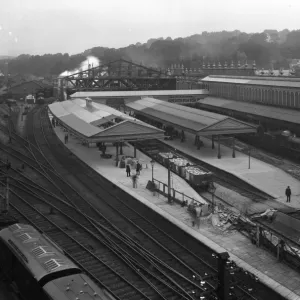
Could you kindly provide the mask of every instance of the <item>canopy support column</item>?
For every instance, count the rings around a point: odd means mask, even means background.
[[[232,157],[235,158],[235,137],[233,137],[232,140]]]
[[[220,141],[220,135],[218,135],[218,159],[221,159],[221,154]]]
[[[136,158],[136,142],[134,142],[134,158]]]
[[[198,136],[197,144],[197,148],[199,151],[201,143],[200,136]]]
[[[119,161],[118,157],[119,147],[118,146],[118,142],[116,142],[116,166],[118,166],[118,159]]]
[[[120,155],[123,155],[123,147],[122,149],[123,144],[124,143],[120,142]]]
[[[195,135],[194,145],[197,145],[197,135]]]
[[[181,142],[184,142],[185,140],[185,134],[183,130],[182,129],[181,136]]]
[[[212,135],[212,149],[216,148],[215,147],[214,142],[214,135]]]

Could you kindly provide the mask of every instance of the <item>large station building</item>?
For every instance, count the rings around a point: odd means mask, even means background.
[[[203,78],[202,80],[205,89],[209,90],[210,97],[219,97],[239,101],[249,102],[287,108],[300,108],[300,78],[261,77],[229,76],[222,76],[213,75]]]

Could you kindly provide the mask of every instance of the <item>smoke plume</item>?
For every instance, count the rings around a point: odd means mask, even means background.
[[[71,71],[65,71],[59,75],[59,77],[63,77],[78,73],[78,72],[85,71],[91,68],[98,67],[101,63],[101,61],[96,57],[92,56],[88,56],[86,60],[81,63],[79,67]]]

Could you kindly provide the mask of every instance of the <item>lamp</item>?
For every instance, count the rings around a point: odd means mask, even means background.
[[[213,182],[211,182],[208,189],[209,191],[210,193],[211,191],[212,197],[212,210],[214,213],[214,197],[216,189],[216,187]]]
[[[168,154],[168,203],[171,203],[172,202],[171,197],[171,176],[170,163],[170,159],[171,157],[169,153]]]
[[[250,163],[251,153],[251,149],[249,146],[248,151],[248,169],[252,168],[251,167]]]
[[[152,159],[150,162],[152,167],[152,183],[154,183],[154,179],[153,170],[155,163],[156,162]]]

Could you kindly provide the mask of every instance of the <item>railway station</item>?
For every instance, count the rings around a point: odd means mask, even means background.
[[[115,66],[105,66],[71,75],[66,80],[76,93],[68,100],[51,104],[47,109],[34,110],[26,116],[28,138],[22,145],[36,145],[25,159],[27,168],[13,166],[11,172],[35,172],[35,168],[48,176],[49,191],[56,191],[59,197],[45,196],[41,186],[34,189],[35,182],[30,181],[30,194],[26,203],[20,195],[27,195],[21,181],[12,182],[14,193],[10,202],[21,207],[17,215],[18,219],[39,214],[40,218],[31,222],[44,226],[46,233],[89,272],[93,277],[109,286],[113,294],[122,298],[129,294],[138,299],[146,292],[156,297],[156,292],[145,283],[145,291],[125,282],[125,277],[119,275],[119,255],[131,259],[121,271],[126,273],[128,268],[135,276],[126,277],[136,283],[140,274],[157,278],[160,271],[136,266],[141,260],[151,264],[155,258],[157,268],[164,268],[159,261],[161,249],[157,245],[164,245],[163,251],[172,262],[183,253],[176,264],[167,269],[166,280],[177,278],[174,271],[180,275],[175,290],[162,283],[160,293],[166,299],[172,294],[194,299],[213,295],[213,299],[230,299],[231,296],[244,299],[298,299],[300,294],[297,271],[290,268],[287,263],[299,266],[298,221],[292,222],[291,214],[297,214],[300,207],[300,192],[297,180],[281,170],[250,155],[240,148],[236,137],[255,134],[261,122],[247,123],[248,119],[239,120],[234,114],[221,115],[214,112],[177,105],[181,104],[198,106],[216,96],[210,86],[205,84],[201,90],[174,91],[174,79],[159,71],[154,71],[148,68],[140,68],[146,77],[137,79],[140,72],[136,69],[134,75],[131,68],[138,65],[123,61]],[[11,152],[6,149],[14,162],[25,155],[11,147]],[[193,258],[192,268],[187,269],[178,261],[186,257]],[[284,191],[287,185],[292,186],[292,202],[287,203]],[[144,249],[157,251],[157,261],[155,255],[148,261]],[[102,260],[108,253],[106,247],[117,255],[112,259]],[[13,144],[22,139],[12,132]],[[100,221],[94,229],[91,225],[91,219]],[[54,164],[47,159],[48,155],[58,162]],[[55,226],[59,222],[63,222],[62,229]],[[67,180],[54,174],[64,174]],[[126,171],[130,164],[132,175]],[[201,179],[203,186],[196,184]],[[106,213],[104,217],[97,210]],[[69,186],[71,181],[76,189]],[[180,242],[174,242],[180,236]]]
[[[220,252],[229,251],[231,257],[237,262],[239,266],[256,275],[265,284],[286,297],[286,299],[295,299],[295,294],[276,281],[264,275],[265,272],[271,268],[274,270],[274,264],[284,273],[294,276],[296,272],[277,264],[264,250],[248,242],[243,238],[235,236],[234,243],[230,236],[224,236],[220,237],[211,233],[206,229],[205,216],[201,222],[200,230],[191,225],[193,220],[189,214],[179,206],[166,205],[168,200],[166,196],[160,195],[155,195],[150,191],[146,189],[147,182],[151,179],[151,175],[163,182],[167,177],[167,170],[157,163],[151,168],[150,157],[137,149],[137,158],[144,163],[137,187],[133,187],[131,179],[126,177],[124,168],[122,171],[107,160],[99,160],[99,156],[96,148],[85,148],[77,144],[76,138],[72,136],[68,144],[65,145],[70,151],[96,171],[116,185],[137,199],[186,232],[199,240],[203,244]],[[190,201],[197,201],[205,203],[207,201],[200,197],[182,180],[176,175],[172,173],[172,189],[186,193],[186,198]],[[178,140],[174,141],[165,141],[183,152],[189,152],[190,143],[182,143]],[[256,213],[264,211],[268,206],[267,201],[264,205],[259,204],[251,206],[251,209],[256,210]],[[57,127],[53,129],[62,143],[64,134],[61,128]],[[194,147],[193,151],[203,159],[205,160],[207,155],[211,157],[206,148],[204,156]],[[253,169],[258,169],[260,162],[252,158]],[[132,152],[128,143],[124,148],[124,155]],[[237,154],[238,161],[242,160],[247,161],[247,157],[242,157],[240,153]],[[227,157],[231,149],[221,146]],[[216,195],[224,193],[224,191],[218,189]],[[229,164],[227,162],[222,166],[227,168]],[[278,208],[282,209],[283,205],[279,203]],[[235,196],[237,201],[240,201],[240,197]],[[246,253],[252,253],[254,256],[246,255]],[[248,171],[247,166],[245,166],[245,171]],[[234,198],[233,193],[229,198]],[[294,207],[290,207],[291,212]],[[238,247],[233,246],[238,243]],[[191,140],[189,135],[187,139]],[[215,159],[215,161],[224,161]],[[209,163],[213,163],[212,159]]]

